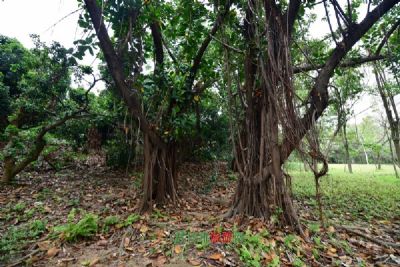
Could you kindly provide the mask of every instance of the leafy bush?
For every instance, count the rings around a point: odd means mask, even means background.
[[[140,215],[134,213],[130,215],[125,219],[125,220],[123,224],[123,226],[128,226],[136,222],[140,219]]]
[[[261,267],[262,255],[263,251],[265,253],[269,252],[272,249],[263,242],[263,238],[262,234],[258,234],[254,234],[248,229],[244,234],[243,238],[237,241],[233,239],[234,240],[233,244],[236,246],[235,249],[240,258],[245,264],[247,266],[257,267]],[[269,235],[266,231],[263,235]]]
[[[103,224],[104,224],[103,227],[103,232],[108,232],[110,226],[112,226],[118,224],[120,222],[120,218],[117,216],[109,216],[105,218]]]
[[[86,238],[91,237],[97,233],[98,227],[98,217],[93,214],[85,214],[82,219],[77,222],[76,224],[72,222],[75,216],[75,209],[73,209],[68,216],[68,223],[64,225],[54,227],[54,233],[58,234],[61,239],[65,240],[70,242],[78,240],[80,238]]]

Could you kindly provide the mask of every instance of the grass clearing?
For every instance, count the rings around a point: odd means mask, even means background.
[[[400,180],[395,177],[394,171],[392,165],[382,165],[382,170],[377,170],[374,165],[353,164],[353,174],[345,171],[345,164],[330,164],[327,176],[321,178],[321,187],[323,194],[323,204],[326,218],[331,218],[335,217],[338,220],[351,220],[360,219],[369,221],[373,219],[384,220],[394,219],[400,217]],[[305,172],[302,164],[291,164],[288,169],[293,178],[293,191],[296,198],[305,204],[311,207],[316,215],[315,188],[314,178],[312,172]]]

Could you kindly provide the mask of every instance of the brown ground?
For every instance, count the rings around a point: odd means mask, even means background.
[[[261,239],[263,244],[270,247],[269,251],[252,255],[258,250],[250,251],[250,255],[260,257],[261,266],[266,266],[276,258],[280,259],[280,266],[302,266],[302,263],[308,266],[362,266],[363,262],[367,265],[393,266],[400,264],[399,251],[384,244],[378,244],[359,235],[336,227],[329,227],[326,232],[312,233],[307,228],[305,237],[297,237],[296,241],[291,241],[287,237],[291,232],[287,229],[281,229],[272,222],[265,222],[255,219],[233,219],[225,220],[221,217],[227,210],[235,184],[224,163],[208,164],[186,164],[181,167],[180,180],[180,202],[157,208],[156,212],[143,215],[140,220],[127,227],[110,226],[109,231],[102,232],[101,220],[110,215],[116,215],[123,219],[135,212],[139,197],[139,175],[130,175],[104,167],[79,165],[58,172],[48,171],[44,173],[30,172],[22,174],[17,185],[0,188],[0,233],[3,237],[11,226],[18,226],[34,219],[47,220],[47,232],[40,236],[38,240],[30,240],[24,245],[21,253],[15,253],[4,262],[0,266],[15,263],[21,267],[27,262],[36,266],[204,266],[241,266],[250,265],[249,261],[240,260],[236,249],[240,248],[242,244],[212,244],[204,249],[189,243],[173,243],[178,231],[203,232],[209,233],[221,227],[229,232],[236,223],[240,231],[244,232],[249,229],[249,236],[268,231],[269,235]],[[98,215],[100,219],[100,229],[94,237],[87,239],[81,239],[73,243],[65,242],[62,237],[51,235],[53,227],[67,222],[67,217],[73,206]],[[37,212],[28,220],[24,220],[22,215],[17,212],[11,212],[9,208],[20,202],[26,203],[25,211],[38,206],[43,207],[41,212]],[[297,204],[303,220],[315,220],[315,216],[303,205]],[[365,232],[367,237],[374,237],[374,232],[370,232],[367,225],[354,230]],[[399,235],[394,228],[392,235]],[[392,228],[400,226],[391,224]],[[342,240],[350,247],[343,245]],[[296,262],[297,257],[301,262]]]

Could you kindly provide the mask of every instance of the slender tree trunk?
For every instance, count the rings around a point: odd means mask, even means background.
[[[389,128],[391,133],[391,137],[396,155],[396,164],[400,167],[400,119],[398,114],[396,105],[394,103],[394,99],[390,96],[392,96],[385,86],[387,86],[385,77],[382,73],[378,64],[374,63],[374,72],[377,84],[377,87],[382,100],[389,124]]]
[[[392,139],[394,148],[396,155],[396,160],[397,166],[399,166],[400,168],[400,144],[399,137],[400,137],[399,133],[398,128],[393,127],[392,132]]]
[[[381,170],[381,154],[380,150],[377,154],[377,169],[380,170]]]
[[[390,153],[391,157],[394,170],[396,177],[396,178],[400,178],[397,170],[396,161],[394,157],[393,152],[392,143],[390,138],[388,134],[386,132],[388,139],[389,147],[390,149]]]
[[[365,148],[364,141],[363,137],[359,134],[358,129],[357,123],[356,120],[356,116],[355,119],[355,127],[356,135],[358,140],[361,144],[364,154],[367,166],[368,164],[369,166],[369,161],[368,154]]]
[[[346,123],[344,123],[342,129],[344,143],[345,151],[346,161],[348,168],[349,173],[352,173],[352,168],[351,159],[349,151],[349,147],[347,135]]]

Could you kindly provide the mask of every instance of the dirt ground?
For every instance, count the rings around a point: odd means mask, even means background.
[[[291,233],[289,229],[280,228],[275,220],[265,221],[253,218],[223,218],[236,185],[234,177],[223,161],[218,163],[188,164],[181,166],[179,186],[180,202],[155,208],[152,213],[141,215],[140,219],[128,225],[112,225],[105,230],[102,221],[109,215],[117,216],[122,220],[135,213],[140,197],[140,172],[128,174],[102,166],[78,164],[58,172],[48,171],[42,173],[34,171],[23,173],[15,185],[0,188],[0,233],[2,239],[12,227],[17,227],[35,220],[46,221],[46,231],[34,239],[20,240],[21,244],[20,251],[13,251],[0,266],[22,266],[26,264],[36,266],[213,266],[400,266],[399,249],[400,222],[382,222],[371,225],[359,223],[355,226],[343,228],[339,225],[330,225],[326,230],[305,228],[305,235],[301,236]],[[74,242],[67,242],[62,235],[55,235],[53,228],[68,223],[68,216],[73,208],[79,211],[77,218],[85,213],[93,213],[99,217],[99,229],[93,237],[80,239]],[[244,233],[247,237],[241,242],[219,242],[207,244],[191,243],[187,239],[178,244],[176,239],[179,233],[202,233],[208,236],[219,231]],[[295,202],[305,226],[313,222],[317,223],[317,215],[299,200]],[[24,203],[23,211],[15,211],[17,203]],[[29,218],[25,216],[29,210],[34,210]]]

